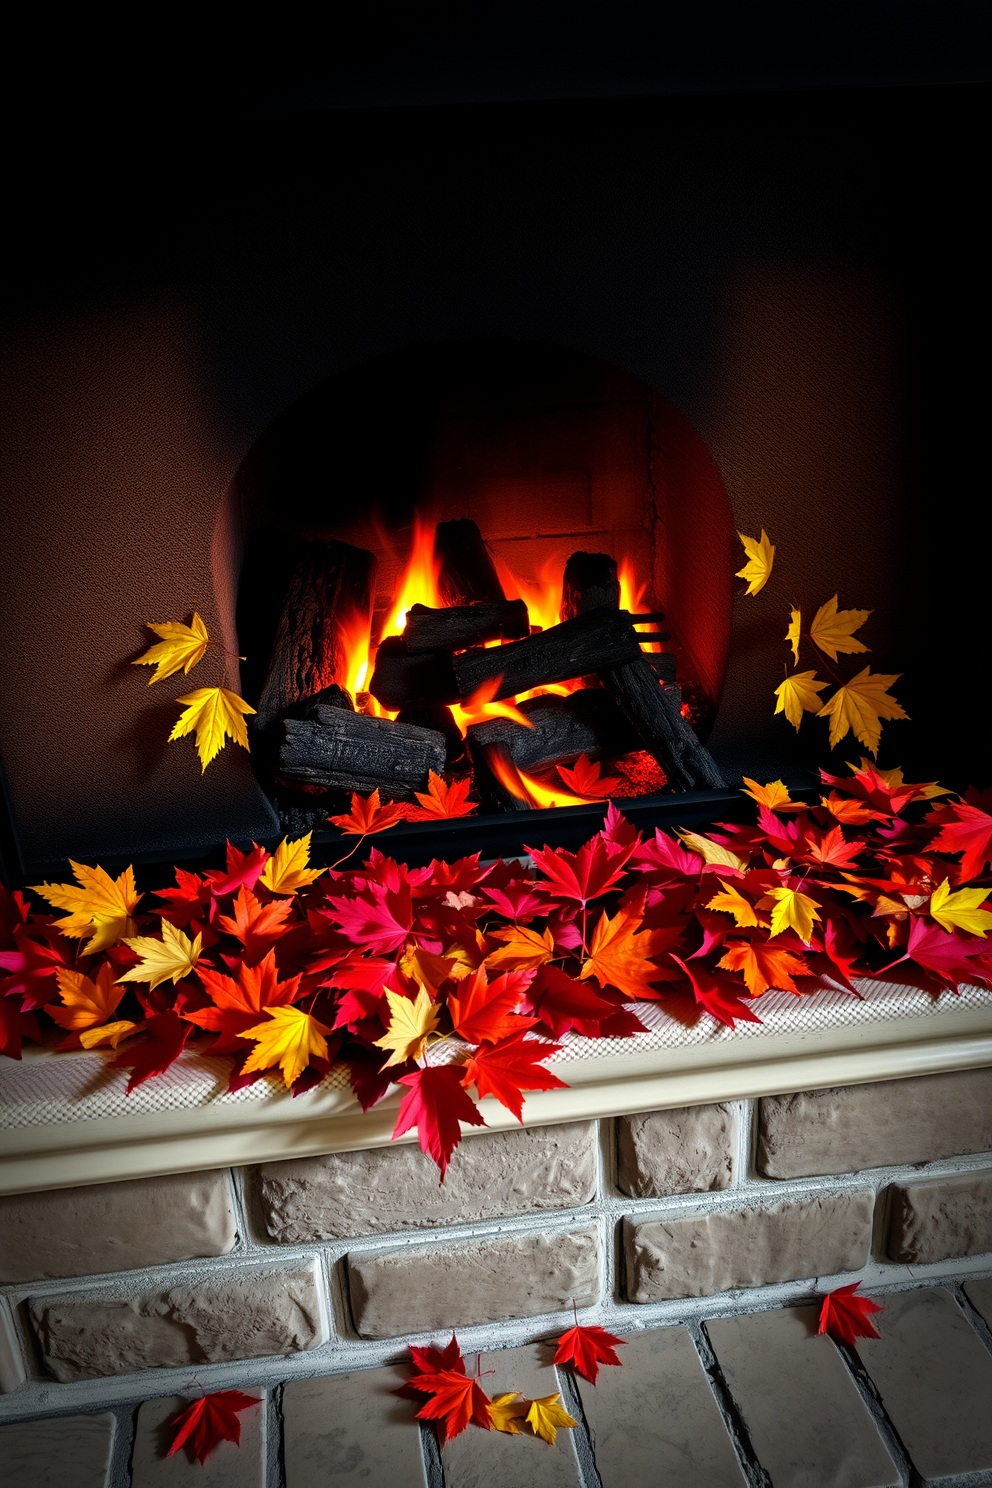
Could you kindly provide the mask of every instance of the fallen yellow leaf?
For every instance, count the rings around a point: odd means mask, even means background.
[[[326,870],[322,868],[312,869],[308,867],[312,832],[308,832],[304,837],[291,842],[284,838],[268,862],[260,878],[260,883],[271,892],[278,894],[291,895],[316,880]]]
[[[759,907],[772,907],[770,939],[792,928],[808,946],[812,937],[814,923],[820,919],[815,901],[802,893],[787,886],[779,886],[768,891],[759,902]]]
[[[257,711],[235,694],[222,687],[206,687],[175,699],[179,704],[184,705],[184,710],[169,736],[170,742],[196,731],[196,746],[203,771],[223,747],[227,736],[246,749],[250,748],[243,715]]]
[[[872,612],[868,610],[837,610],[838,598],[836,594],[819,608],[810,626],[810,637],[819,649],[836,662],[839,652],[849,653],[866,652],[870,649],[854,637],[853,633],[865,622]]]
[[[927,909],[931,917],[948,932],[959,929],[983,938],[992,926],[992,913],[981,908],[988,898],[991,890],[983,888],[951,891],[949,883],[946,879],[934,890]]]
[[[138,1023],[127,1020],[121,1020],[79,1031],[79,1043],[85,1049],[106,1045],[115,1050],[122,1040],[144,1027],[144,1023]]]
[[[752,904],[729,883],[726,883],[722,891],[717,893],[705,907],[732,914],[737,926],[742,928],[756,926],[760,923]]]
[[[255,1041],[256,1045],[243,1066],[244,1072],[248,1073],[279,1065],[287,1089],[291,1087],[313,1057],[328,1059],[328,1049],[324,1035],[332,1031],[311,1015],[294,1006],[269,1007],[267,1020],[244,1031],[238,1036]]]
[[[129,867],[114,881],[100,866],[92,867],[70,860],[70,865],[78,881],[78,886],[69,884],[32,886],[34,890],[54,906],[71,911],[66,917],[54,923],[69,938],[81,939],[92,932],[92,937],[84,948],[84,953],[91,954],[107,949],[126,936],[134,935],[137,927],[131,918],[141,898],[135,888],[133,869]]]
[[[725,866],[744,873],[747,869],[749,860],[741,857],[705,836],[688,830],[677,830],[677,835],[692,851],[702,856],[705,862],[712,866]]]
[[[387,990],[386,995],[391,1014],[389,1026],[384,1036],[374,1042],[376,1046],[393,1051],[383,1068],[422,1057],[429,1035],[436,1030],[439,1018],[439,1009],[431,1000],[425,988],[421,985],[415,1001]]]
[[[162,938],[143,936],[128,938],[124,942],[142,958],[138,965],[130,969],[118,978],[118,982],[148,982],[150,991],[168,979],[175,983],[192,972],[198,961],[202,947],[202,935],[198,933],[193,940],[167,920],[162,920]]]
[[[815,671],[809,670],[787,677],[775,690],[777,701],[775,713],[784,712],[788,720],[794,727],[798,731],[804,711],[818,712],[821,706],[821,700],[817,695],[829,684],[817,680]]]
[[[460,981],[472,973],[477,964],[472,961],[468,951],[464,946],[454,945],[445,957],[412,944],[408,943],[397,964],[405,974],[421,984],[433,997],[438,994],[443,983],[449,980]]]
[[[829,743],[832,749],[851,729],[862,744],[875,756],[877,752],[881,731],[881,719],[908,719],[909,716],[887,690],[902,674],[874,674],[866,667],[853,679],[838,689],[830,699],[819,709],[819,716],[830,717]]]
[[[741,533],[737,533],[749,560],[736,575],[748,581],[747,595],[756,595],[766,584],[772,571],[775,549],[762,528],[760,539],[750,538]]]
[[[63,1005],[53,1004],[46,1009],[54,1021],[64,1028],[80,1033],[81,1042],[85,1030],[94,1030],[104,1036],[110,1028],[118,1028],[118,1024],[106,1024],[125,994],[114,982],[113,969],[109,962],[104,962],[98,970],[95,981],[72,969],[61,967],[57,968],[56,977]],[[92,1043],[105,1041],[101,1038],[93,1038]],[[138,1026],[128,1022],[127,1030]]]
[[[182,668],[186,674],[203,658],[209,640],[206,628],[199,614],[194,612],[190,626],[175,621],[158,624],[148,623],[146,627],[162,638],[132,664],[137,665],[156,665],[156,671],[149,680],[149,686],[173,674]]]
[[[493,1426],[496,1430],[510,1434],[522,1434],[517,1421],[528,1414],[528,1402],[519,1399],[520,1392],[512,1392],[494,1397],[489,1403],[489,1412]]]
[[[802,811],[805,803],[792,801],[788,790],[782,781],[778,780],[762,785],[748,777],[743,777],[745,794],[749,795],[756,803],[772,811]]]
[[[799,644],[801,629],[801,613],[800,609],[792,608],[791,613],[791,618],[785,639],[792,646],[795,664],[798,665],[799,657]]]
[[[554,1446],[558,1428],[570,1428],[576,1426],[576,1422],[560,1405],[560,1392],[533,1400],[525,1418],[535,1434]]]
[[[554,937],[551,930],[546,928],[543,932],[525,926],[512,926],[492,932],[493,938],[506,942],[503,946],[485,957],[487,967],[503,972],[535,968],[552,960],[555,953]]]

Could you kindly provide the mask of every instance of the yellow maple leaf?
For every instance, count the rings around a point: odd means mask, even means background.
[[[564,1409],[560,1404],[560,1392],[555,1393],[532,1401],[526,1415],[526,1419],[535,1435],[554,1445],[558,1428],[573,1428],[577,1423]]]
[[[785,639],[792,647],[794,655],[795,664],[798,665],[799,657],[799,643],[801,631],[801,610],[792,607],[790,622]]]
[[[98,970],[95,981],[72,969],[63,967],[57,968],[56,977],[63,1004],[49,1005],[46,1010],[56,1023],[79,1034],[80,1043],[87,1049],[105,1043],[115,1048],[118,1042],[141,1025],[127,1020],[108,1023],[125,993],[115,985],[113,969],[109,962],[104,962]]]
[[[250,748],[243,715],[256,713],[254,709],[234,693],[222,687],[206,687],[175,699],[179,704],[184,705],[184,710],[169,736],[170,742],[194,731],[203,771],[223,747],[227,736],[246,749]]]
[[[324,1035],[333,1031],[294,1005],[267,1008],[267,1020],[241,1032],[238,1037],[254,1040],[256,1045],[243,1066],[245,1074],[279,1065],[287,1089],[291,1087],[313,1057],[328,1059],[328,1049]]]
[[[881,731],[881,719],[908,719],[909,716],[887,690],[902,674],[873,674],[867,666],[855,677],[839,688],[819,710],[818,716],[830,717],[829,743],[832,749],[851,729],[862,744],[875,756],[877,752]]]
[[[312,869],[308,867],[312,832],[308,832],[304,837],[290,842],[287,838],[280,843],[266,865],[260,879],[262,885],[275,894],[291,895],[316,880],[326,870],[322,868]]]
[[[202,947],[202,934],[197,934],[192,940],[183,932],[166,920],[162,920],[162,938],[146,936],[128,938],[124,942],[142,958],[138,965],[130,969],[118,978],[118,982],[148,982],[150,991],[168,979],[175,983],[192,972],[199,958]]]
[[[747,794],[758,804],[772,811],[802,811],[805,807],[803,802],[793,802],[782,780],[778,780],[762,785],[748,777],[743,777],[744,787],[743,793]]]
[[[801,939],[808,945],[812,937],[814,923],[820,919],[815,901],[799,891],[783,885],[769,890],[758,903],[758,907],[772,907],[770,939],[789,929],[794,929]]]
[[[162,638],[131,664],[138,665],[156,665],[156,671],[149,680],[148,686],[171,675],[181,669],[187,674],[202,659],[209,641],[208,632],[199,614],[194,612],[190,626],[177,622],[166,622],[159,624],[147,623],[147,628]]]
[[[142,896],[136,893],[133,870],[130,866],[114,881],[100,866],[92,867],[69,860],[79,885],[46,883],[31,887],[55,907],[71,911],[66,917],[54,923],[69,938],[81,939],[92,932],[92,937],[83,949],[85,954],[92,954],[110,947],[126,936],[134,936],[137,927],[131,918]]]
[[[479,965],[479,958],[474,959],[466,946],[453,945],[445,957],[408,942],[398,962],[401,971],[422,985],[435,998],[446,980],[460,981],[467,977]]]
[[[80,1045],[87,1050],[104,1045],[116,1050],[121,1041],[144,1027],[144,1023],[127,1020],[120,1020],[78,1032]]]
[[[535,968],[552,960],[555,954],[554,936],[549,928],[541,932],[536,929],[523,926],[513,926],[492,932],[492,938],[506,943],[486,957],[486,966],[501,972]]]
[[[498,1431],[510,1434],[522,1434],[518,1423],[521,1418],[527,1416],[529,1402],[519,1399],[520,1392],[516,1391],[494,1397],[489,1403],[489,1412],[493,1427]]]
[[[804,710],[818,713],[821,706],[821,700],[817,695],[829,684],[817,680],[815,671],[810,670],[789,676],[774,690],[777,701],[775,713],[784,712],[788,720],[798,732]]]
[[[775,549],[768,539],[763,528],[760,539],[750,538],[741,533],[737,533],[749,560],[736,576],[744,578],[748,581],[747,595],[756,595],[766,584],[772,571]]]
[[[983,888],[951,891],[949,883],[946,879],[934,891],[930,899],[928,910],[929,915],[948,932],[959,929],[983,938],[992,926],[992,912],[981,908],[988,898],[991,891]]]
[[[747,869],[749,860],[741,857],[722,845],[715,842],[703,835],[691,831],[678,829],[676,835],[693,851],[701,856],[708,865],[728,867],[744,873]]]
[[[383,1068],[422,1057],[429,1035],[436,1030],[439,1018],[439,1010],[431,1000],[425,988],[421,985],[415,1001],[387,990],[386,995],[391,1014],[389,1026],[384,1036],[375,1042],[376,1046],[393,1051]]]
[[[707,903],[706,907],[732,914],[738,927],[757,926],[760,922],[751,903],[733,887],[732,883],[726,883],[723,889],[719,892]]]
[[[870,649],[854,637],[853,633],[865,622],[872,612],[868,610],[837,610],[838,598],[836,594],[819,608],[810,626],[810,637],[819,649],[836,662],[839,652],[849,653],[866,652]]]

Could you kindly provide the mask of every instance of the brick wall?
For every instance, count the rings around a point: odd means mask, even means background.
[[[0,1420],[108,1408],[189,1390],[192,1371],[208,1390],[235,1382],[243,1389],[375,1368],[402,1357],[407,1340],[457,1330],[466,1350],[517,1347],[561,1331],[573,1306],[623,1336],[679,1321],[723,1317],[809,1300],[814,1290],[862,1275],[875,1290],[925,1278],[955,1281],[992,1272],[992,1069],[472,1137],[457,1150],[443,1188],[431,1163],[407,1146],[0,1199]]]

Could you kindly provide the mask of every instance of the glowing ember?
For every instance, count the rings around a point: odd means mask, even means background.
[[[536,809],[583,805],[588,804],[588,799],[569,794],[560,787],[551,786],[519,771],[502,749],[492,749],[487,756],[487,761],[499,781],[510,794]]]
[[[496,678],[482,684],[478,690],[467,699],[464,705],[451,704],[451,712],[464,738],[469,725],[500,717],[506,718],[531,730],[535,726],[514,704],[513,700],[493,701],[502,681],[502,674]]]

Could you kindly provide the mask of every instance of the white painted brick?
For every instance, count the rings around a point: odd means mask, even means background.
[[[617,1123],[618,1179],[621,1191],[635,1198],[661,1197],[670,1194],[724,1190],[729,1186],[732,1175],[734,1136],[733,1116],[726,1105],[716,1104],[649,1112],[620,1118]]]
[[[571,1306],[573,1297],[580,1308],[595,1303],[600,1294],[599,1239],[596,1228],[561,1234],[527,1234],[446,1245],[440,1249],[415,1248],[349,1255],[348,1268],[352,1312],[358,1334],[367,1338],[386,1338],[556,1312]]]
[[[755,1208],[725,1209],[657,1220],[625,1221],[626,1283],[628,1301],[647,1303],[678,1297],[704,1296],[739,1288],[858,1269],[868,1260],[874,1196],[868,1189],[814,1195]]]
[[[118,1271],[227,1254],[238,1238],[228,1170],[216,1170],[0,1197],[0,1282],[8,1283]]]
[[[992,1169],[893,1185],[890,1191],[887,1254],[894,1261],[910,1264],[929,1264],[954,1257],[980,1254],[992,1251]]]
[[[758,1107],[757,1169],[763,1176],[774,1178],[832,1174],[905,1163],[919,1163],[955,1155],[992,1150],[992,1068],[981,1069],[763,1098]]]
[[[116,1426],[115,1416],[108,1414],[82,1415],[49,1419],[42,1422],[26,1422],[0,1427],[0,1460],[3,1464],[3,1488],[104,1488],[108,1485]]]
[[[410,1373],[387,1367],[290,1383],[284,1388],[283,1403],[286,1488],[379,1488],[427,1488],[415,1404],[392,1393],[408,1379]]]
[[[173,1416],[193,1403],[193,1398],[172,1396],[145,1402],[138,1411],[132,1458],[131,1488],[265,1488],[266,1460],[266,1395],[257,1391],[245,1391],[260,1400],[261,1404],[239,1413],[241,1435],[239,1445],[224,1440],[208,1456],[202,1466],[185,1445],[173,1456],[167,1456],[166,1440],[171,1436],[164,1429]]]
[[[269,1236],[280,1243],[294,1244],[477,1221],[554,1208],[564,1209],[585,1204],[594,1199],[596,1186],[595,1123],[585,1122],[474,1136],[457,1147],[442,1185],[438,1183],[437,1166],[413,1144],[267,1164],[259,1170],[260,1197]]]

